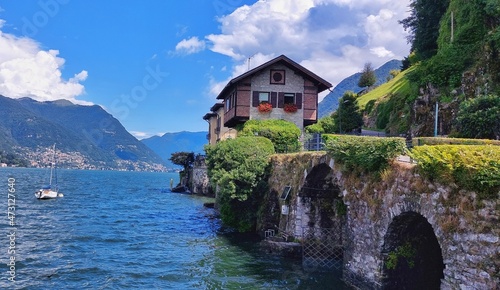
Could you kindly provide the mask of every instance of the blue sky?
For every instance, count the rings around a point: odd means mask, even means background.
[[[216,96],[230,79],[246,71],[250,60],[251,68],[282,54],[286,55],[335,85],[343,79],[362,70],[364,64],[370,61],[375,68],[394,58],[401,59],[409,53],[405,30],[397,22],[407,16],[409,0],[400,1],[378,0],[214,0],[189,0],[177,1],[155,0],[104,1],[88,0],[0,0],[0,94],[12,98],[31,97],[40,101],[67,99],[75,103],[100,105],[119,120],[127,130],[139,139],[168,132],[191,131],[206,131],[209,127],[202,117],[216,101]]]

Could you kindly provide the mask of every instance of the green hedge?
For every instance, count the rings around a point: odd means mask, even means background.
[[[427,145],[495,145],[500,146],[500,140],[478,139],[456,138],[432,137],[417,137],[412,139],[412,140],[414,146]]]
[[[344,170],[367,172],[375,172],[385,168],[394,159],[398,156],[405,153],[406,149],[405,140],[402,138],[385,138],[373,137],[325,134],[323,136],[328,154],[337,162],[343,165]]]
[[[287,153],[300,151],[301,146],[299,140],[302,131],[293,123],[289,121],[279,119],[257,120],[253,119],[246,122],[243,127],[238,133],[238,136],[255,136],[255,135],[268,138],[274,145],[276,153]]]
[[[454,183],[464,188],[478,192],[482,198],[498,198],[498,193],[500,189],[500,147],[491,145],[452,145],[430,146],[424,145],[412,149],[410,156],[417,161],[417,165],[420,171],[429,178],[445,183]]]

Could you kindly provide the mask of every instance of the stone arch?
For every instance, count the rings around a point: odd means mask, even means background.
[[[406,211],[394,217],[384,237],[384,243],[382,248],[383,264],[382,288],[387,289],[440,289],[441,281],[444,277],[443,272],[444,268],[442,251],[432,226],[425,217],[414,211]]]
[[[314,215],[317,217],[315,218],[311,216],[308,223],[309,228],[315,226],[325,228],[332,227],[336,217],[340,216],[339,209],[344,205],[341,196],[341,191],[333,171],[329,164],[321,163],[311,168],[312,169],[306,174],[304,182],[299,192],[302,203],[307,204],[310,211],[310,215]]]

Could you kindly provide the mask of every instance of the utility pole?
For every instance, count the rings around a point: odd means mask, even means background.
[[[451,13],[451,34],[450,41],[452,44],[454,37],[454,14],[452,10]]]
[[[435,112],[435,116],[434,133],[434,137],[437,137],[438,127],[438,103],[436,100]]]

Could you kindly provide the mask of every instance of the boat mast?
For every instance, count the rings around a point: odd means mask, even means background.
[[[54,169],[55,161],[55,143],[53,146],[53,154],[51,164],[50,177],[49,181],[49,185],[52,185],[53,169]]]

